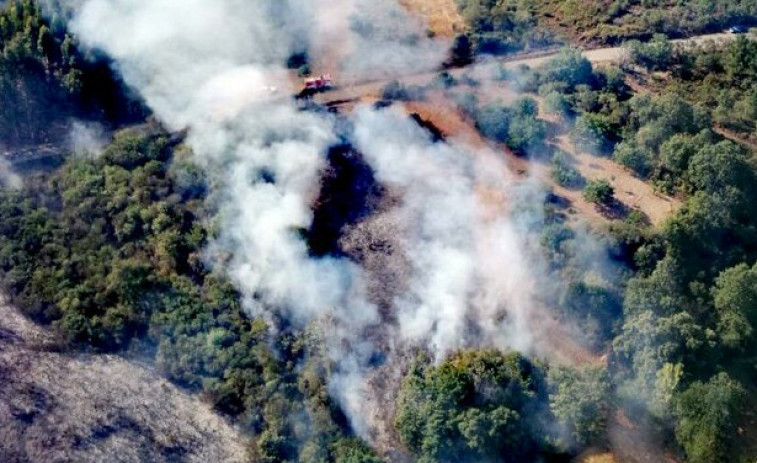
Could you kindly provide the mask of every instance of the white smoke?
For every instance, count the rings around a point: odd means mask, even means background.
[[[107,139],[104,128],[101,124],[79,121],[74,121],[71,126],[68,143],[72,152],[78,155],[93,157],[99,155],[102,151],[107,143]]]
[[[22,180],[20,176],[13,171],[12,167],[8,161],[0,157],[0,187],[3,187],[13,189],[17,189],[21,188],[22,184]]]
[[[375,171],[378,180],[401,193],[402,201],[398,208],[400,242],[411,268],[406,291],[393,296],[396,327],[383,318],[368,296],[366,272],[345,258],[311,258],[301,232],[309,228],[313,219],[311,207],[318,194],[327,148],[339,140],[332,116],[298,110],[289,96],[294,91],[283,63],[306,40],[311,50],[328,55],[329,39],[340,40],[336,54],[342,69],[357,76],[372,72],[395,73],[427,69],[442,61],[442,47],[426,40],[417,24],[410,23],[393,1],[340,0],[336,3],[352,14],[345,18],[331,6],[308,1],[186,0],[87,0],[77,13],[72,25],[83,44],[109,53],[128,85],[138,90],[159,119],[172,129],[188,129],[187,139],[200,164],[213,172],[220,233],[208,254],[230,253],[226,268],[243,295],[245,307],[251,315],[303,327],[315,320],[329,320],[328,353],[336,365],[330,388],[350,416],[356,431],[365,436],[363,381],[372,355],[379,349],[390,351],[402,341],[428,346],[440,358],[452,349],[483,344],[526,349],[532,347],[527,313],[534,297],[533,277],[518,226],[505,215],[510,205],[498,204],[497,215],[487,212],[492,205],[480,202],[480,188],[506,195],[513,188],[511,179],[489,152],[476,155],[463,147],[431,142],[429,135],[398,111],[362,108],[352,116],[355,144]]]

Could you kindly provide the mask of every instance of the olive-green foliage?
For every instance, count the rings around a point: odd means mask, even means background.
[[[607,119],[601,115],[590,113],[585,113],[578,117],[570,134],[571,140],[577,150],[586,151],[593,154],[603,154],[610,150],[612,145],[613,128]]]
[[[553,90],[547,93],[544,97],[545,108],[547,112],[560,116],[564,116],[570,113],[571,110],[570,103],[565,96],[557,91]]]
[[[651,161],[649,157],[648,151],[642,149],[633,141],[618,143],[615,147],[613,153],[613,159],[618,163],[626,167],[631,170],[640,177],[644,178],[648,177],[651,171]]]
[[[467,24],[477,52],[491,54],[500,54],[547,45],[555,42],[555,38],[547,29],[537,27],[536,2],[529,0],[457,0],[458,8]]]
[[[745,392],[741,385],[724,373],[720,373],[706,382],[697,381],[682,393],[676,402],[676,413],[679,421],[675,436],[684,449],[690,463],[724,463],[734,461],[734,439],[737,434],[739,412],[744,400]]]
[[[637,40],[628,42],[624,45],[628,52],[629,58],[632,62],[645,68],[650,71],[667,70],[672,62],[673,56],[673,45],[664,34],[655,34],[651,41],[643,43]]]
[[[204,177],[191,163],[187,149],[175,149],[167,136],[156,128],[147,126],[120,132],[98,159],[70,158],[61,169],[42,179],[29,179],[21,191],[0,190],[0,281],[18,306],[36,319],[49,322],[72,343],[107,351],[139,350],[154,357],[158,370],[178,384],[203,393],[216,409],[234,418],[242,427],[258,437],[251,453],[257,461],[376,462],[374,455],[362,445],[352,441],[326,391],[327,372],[324,359],[306,333],[294,333],[270,340],[266,323],[246,317],[238,293],[224,276],[211,273],[203,266],[202,251],[208,232],[202,225]]]
[[[725,347],[735,350],[754,353],[754,343],[757,339],[754,335],[755,327],[757,327],[757,264],[750,268],[747,264],[742,263],[725,270],[717,277],[713,290],[714,304],[717,311],[717,330]],[[752,354],[751,361],[757,360],[757,356]]]
[[[546,135],[546,128],[544,122],[538,119],[538,106],[533,99],[525,97],[518,100],[511,106],[507,106],[500,104],[490,104],[482,108],[474,107],[473,117],[477,128],[486,137],[505,144],[519,154],[526,154],[542,144]]]
[[[624,301],[625,320],[621,333],[614,341],[614,351],[620,361],[619,390],[626,398],[644,401],[651,414],[671,424],[691,461],[738,461],[728,442],[734,439],[733,423],[738,421],[740,409],[731,405],[731,399],[742,386],[755,381],[753,287],[755,283],[752,267],[757,259],[757,207],[753,201],[757,180],[754,162],[741,147],[729,141],[719,141],[710,134],[690,135],[692,129],[669,138],[660,146],[661,162],[679,188],[691,195],[683,207],[665,225],[657,242],[639,247],[637,256],[652,273],[642,273],[629,282]],[[720,411],[698,401],[706,396]],[[726,370],[734,380],[721,375],[709,382],[710,377]],[[714,391],[722,388],[724,396],[717,396]]]
[[[755,139],[757,135],[755,123],[757,119],[757,56],[757,41],[741,36],[735,40],[721,46],[709,44],[678,50],[675,57],[675,63],[670,69],[672,78],[666,81],[666,86],[669,91],[674,92],[689,101],[710,109],[711,118],[718,124],[748,139]]]
[[[584,445],[601,438],[605,431],[606,422],[610,408],[610,381],[607,372],[602,368],[591,367],[580,370],[576,370],[565,367],[559,367],[549,371],[550,395],[550,407],[555,416],[567,430],[570,437],[577,444]]]
[[[708,113],[701,105],[694,105],[674,93],[664,93],[658,96],[640,94],[629,98],[625,86],[617,81],[614,70],[601,74],[595,74],[593,87],[582,84],[576,87],[570,96],[573,102],[573,110],[579,113],[571,133],[571,139],[578,149],[583,149],[595,154],[612,153],[615,161],[630,169],[641,178],[649,178],[659,190],[669,193],[680,191],[691,191],[692,187],[686,173],[695,152],[717,139],[710,130],[712,122]]]
[[[595,80],[591,62],[581,54],[581,51],[577,49],[565,49],[540,69],[541,77],[542,81],[551,83],[558,82],[563,83],[565,91],[572,92],[578,85],[591,85]]]
[[[569,154],[562,151],[558,151],[553,155],[552,162],[552,178],[560,185],[567,188],[579,188],[583,187],[585,180],[575,166],[573,161]]]
[[[603,205],[610,205],[614,199],[614,189],[610,183],[606,180],[602,179],[600,180],[592,180],[588,181],[583,191],[583,195],[586,200],[593,203]]]
[[[403,383],[395,425],[402,441],[423,462],[445,462],[449,461],[476,462],[486,461],[497,462],[533,461],[539,453],[545,451],[545,435],[539,420],[545,418],[546,390],[542,370],[517,354],[502,354],[495,351],[459,352],[438,366],[430,366],[427,359],[418,359]]]
[[[604,346],[612,337],[614,329],[613,323],[619,318],[621,311],[621,302],[611,290],[597,285],[593,285],[582,282],[574,282],[569,284],[561,302],[562,309],[569,314],[571,320],[575,320],[581,324],[583,333],[583,338],[587,345],[597,350]]]
[[[744,18],[757,15],[757,3],[753,0],[713,0],[709,1],[689,0],[613,0],[605,2],[598,2],[591,0],[544,0],[539,2],[539,11],[549,15],[572,35],[595,42],[615,43],[627,38],[647,38],[654,33],[662,33],[673,36],[685,36],[698,33],[718,31]]]

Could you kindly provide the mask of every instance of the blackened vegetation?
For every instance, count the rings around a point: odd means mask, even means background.
[[[68,34],[62,22],[55,18],[49,22],[43,17],[39,6],[29,0],[9,2],[0,14],[0,130],[4,147],[12,149],[45,143],[59,143],[67,137],[71,120],[78,119],[97,121],[112,126],[142,120],[147,112],[144,106],[130,93],[112,71],[109,62],[101,56],[85,55],[77,49],[75,39]]]
[[[339,241],[346,226],[354,225],[377,210],[385,196],[385,188],[376,181],[372,168],[366,163],[361,154],[348,143],[342,143],[330,147],[327,156],[328,164],[323,174],[320,194],[314,206],[314,216],[312,225],[305,235],[311,255],[320,257],[325,256],[348,256],[340,246]],[[425,120],[416,112],[409,117],[427,132],[432,141],[439,142],[444,140],[444,135],[432,122]],[[380,247],[381,243],[371,244]]]
[[[431,121],[423,119],[420,115],[416,113],[412,113],[410,116],[413,121],[428,132],[433,142],[437,142],[444,141],[445,137],[442,131],[435,125]]]
[[[307,234],[307,241],[311,254],[315,256],[345,255],[337,243],[345,226],[354,224],[361,219],[371,214],[376,208],[383,194],[383,187],[377,183],[371,168],[351,145],[345,143],[333,146],[328,150],[328,165],[323,175],[320,195],[315,205],[313,222]]]

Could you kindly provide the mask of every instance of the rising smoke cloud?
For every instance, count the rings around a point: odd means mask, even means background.
[[[187,139],[200,164],[212,172],[220,233],[209,249],[210,256],[228,252],[232,257],[224,266],[242,294],[249,315],[303,327],[316,320],[331,320],[328,351],[335,364],[331,390],[347,411],[357,432],[365,436],[369,424],[364,421],[364,381],[373,354],[404,342],[428,347],[440,359],[452,349],[485,344],[527,350],[532,348],[528,312],[534,297],[532,266],[517,223],[504,214],[492,216],[476,189],[514,190],[512,176],[488,153],[475,154],[465,146],[438,143],[398,110],[376,110],[363,106],[351,118],[353,142],[374,170],[378,180],[399,193],[397,238],[411,266],[406,289],[393,297],[396,315],[390,323],[381,314],[367,291],[369,275],[351,260],[336,257],[312,258],[300,233],[313,223],[312,205],[318,194],[327,148],[340,140],[334,116],[298,110],[289,96],[294,92],[283,65],[289,55],[306,45],[315,60],[335,61],[342,72],[354,79],[427,70],[442,62],[443,47],[425,39],[420,26],[408,20],[396,3],[340,0],[330,6],[308,1],[184,0],[85,0],[71,26],[85,45],[104,50],[112,57],[127,84],[138,90],[155,114],[170,130],[188,129]]]
[[[21,177],[14,172],[11,165],[6,159],[0,158],[0,187],[3,187],[13,189],[19,189],[22,185],[22,181]]]
[[[74,121],[71,125],[68,142],[71,152],[81,156],[94,157],[99,155],[105,147],[107,140],[104,127],[98,123],[78,121]]]

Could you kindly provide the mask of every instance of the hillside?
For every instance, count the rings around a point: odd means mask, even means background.
[[[212,461],[245,462],[245,438],[197,397],[180,390],[146,367],[115,356],[106,356],[60,351],[60,344],[52,333],[27,321],[4,300],[0,300],[0,427],[0,460],[7,463],[38,462],[94,462],[111,461],[132,462]]]

